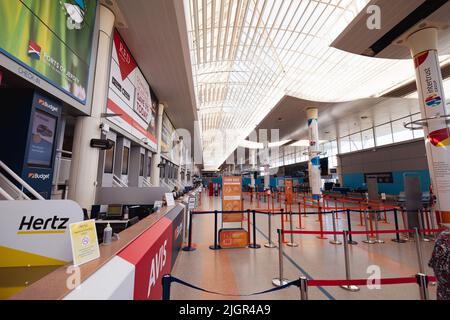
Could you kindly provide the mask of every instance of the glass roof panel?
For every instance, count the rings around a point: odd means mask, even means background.
[[[408,79],[414,79],[414,68],[411,60],[390,60],[365,57],[348,53],[330,47],[331,43],[368,4],[370,0],[184,0],[195,90],[200,119],[205,161],[212,165],[220,166],[226,159],[275,106],[285,94],[314,101],[338,102],[378,96]],[[217,134],[225,135],[226,130],[235,130],[240,134],[233,134],[233,141],[227,143],[225,152],[217,152]]]

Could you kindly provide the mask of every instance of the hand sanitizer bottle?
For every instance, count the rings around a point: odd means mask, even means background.
[[[104,229],[103,236],[103,244],[106,245],[110,244],[112,241],[112,229],[109,223],[108,223],[106,228]]]

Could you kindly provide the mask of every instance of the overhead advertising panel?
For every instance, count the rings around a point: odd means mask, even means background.
[[[152,100],[151,90],[149,85],[119,33],[115,29],[114,36],[110,76],[110,80],[107,110],[108,113],[114,113],[121,116],[109,118],[109,120],[139,140],[144,141],[155,151],[157,147],[156,132],[156,114],[157,102]]]
[[[162,126],[161,141],[161,151],[165,157],[172,161],[174,161],[174,156],[173,152],[174,146],[173,142],[174,138],[175,128],[172,124],[166,113],[164,113],[163,116]]]
[[[19,0],[15,1],[7,0],[0,0],[0,51],[23,66],[84,105],[86,104],[88,90],[91,56],[96,15],[97,0]]]

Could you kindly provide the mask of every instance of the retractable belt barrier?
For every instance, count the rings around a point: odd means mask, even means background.
[[[300,288],[300,300],[308,300],[308,287],[326,287],[337,286],[342,287],[349,286],[361,286],[370,284],[370,280],[366,279],[344,280],[318,280],[308,279],[302,275],[298,280],[296,280],[289,282],[277,287],[269,289],[248,294],[238,294],[224,293],[205,289],[178,278],[168,274],[163,276],[162,281],[163,290],[162,295],[162,300],[171,300],[171,295],[172,283],[176,283],[185,287],[205,293],[227,297],[249,297],[272,293],[283,290],[284,290],[293,286]],[[428,285],[430,282],[437,281],[435,277],[420,273],[413,277],[378,279],[378,285],[391,285],[414,284],[419,285],[421,300],[429,300],[428,291]]]

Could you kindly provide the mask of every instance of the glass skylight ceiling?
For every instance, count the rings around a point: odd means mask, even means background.
[[[414,78],[414,68],[412,60],[388,60],[364,57],[344,52],[329,46],[367,4],[370,0],[184,0],[197,105],[201,127],[205,166],[218,167],[265,117],[284,95],[316,101],[340,102],[376,96],[408,79]],[[223,135],[231,130],[236,130],[232,138]]]

